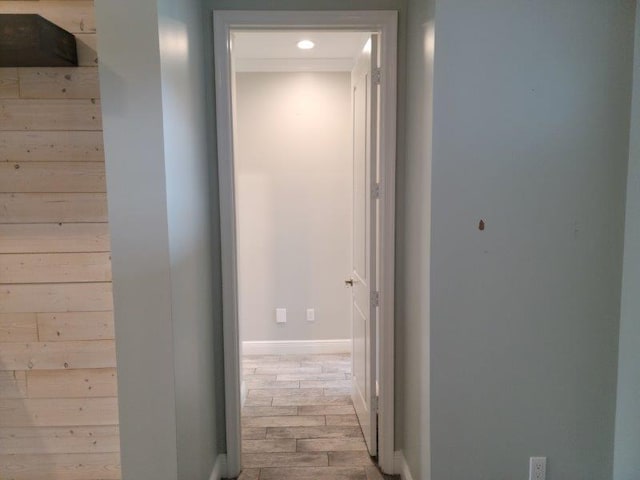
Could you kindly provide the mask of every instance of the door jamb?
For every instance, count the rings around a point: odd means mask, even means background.
[[[394,473],[394,292],[395,266],[395,191],[397,80],[397,11],[213,11],[213,38],[214,44],[216,117],[220,212],[223,330],[225,377],[225,412],[227,449],[226,464],[226,476],[237,476],[241,469],[241,384],[238,312],[235,184],[233,162],[233,129],[230,36],[231,30],[240,28],[283,29],[302,28],[359,30],[380,33],[381,76],[380,80],[379,169],[380,196],[379,213],[379,233],[377,258],[379,299],[378,322],[379,395],[378,402],[378,463],[385,473]]]

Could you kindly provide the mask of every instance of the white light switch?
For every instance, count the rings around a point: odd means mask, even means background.
[[[314,322],[315,320],[315,310],[312,308],[308,308],[306,311],[306,318],[308,322]]]
[[[287,322],[286,315],[286,308],[276,308],[276,323],[285,323]]]

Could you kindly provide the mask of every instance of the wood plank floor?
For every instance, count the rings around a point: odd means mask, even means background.
[[[348,354],[329,355],[243,356],[243,378],[249,391],[242,413],[243,472],[238,480],[307,480],[383,480],[382,476],[369,455],[350,397],[351,359]]]

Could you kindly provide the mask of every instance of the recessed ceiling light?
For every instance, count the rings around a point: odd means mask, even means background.
[[[310,40],[302,40],[297,43],[297,47],[300,49],[301,49],[305,50],[314,48],[315,44]]]

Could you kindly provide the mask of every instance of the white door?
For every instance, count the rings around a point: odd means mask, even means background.
[[[375,263],[376,253],[377,202],[374,195],[377,178],[377,85],[374,77],[377,67],[377,35],[372,35],[363,50],[352,72],[353,150],[353,244],[352,259],[353,265],[351,278],[346,281],[352,287],[352,336],[353,340],[352,357],[352,398],[370,455],[377,455],[376,368],[376,331],[377,309],[373,294],[377,288]]]

